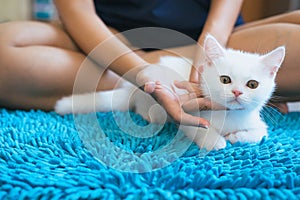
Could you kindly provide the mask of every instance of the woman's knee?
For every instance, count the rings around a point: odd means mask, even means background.
[[[25,34],[24,36],[24,33],[28,26],[30,22],[26,22],[12,21],[14,22],[1,23],[0,26],[0,42],[1,48],[4,48],[9,46],[11,47],[20,46],[26,43],[27,38]],[[22,38],[23,36],[24,40],[22,42]]]
[[[78,50],[78,48],[71,38],[69,36],[62,27],[48,23],[32,21],[14,21],[16,22],[11,22],[0,24],[0,45],[3,44],[9,45],[15,47],[22,47],[34,45],[47,46],[53,46],[66,49],[73,50]]]
[[[9,36],[8,32],[9,32],[3,24],[0,24],[0,83],[2,86],[2,82],[5,78],[5,77],[7,70],[6,66],[7,68],[10,59],[12,59],[10,55],[9,54],[11,46],[12,41],[10,40],[13,39]]]
[[[298,22],[299,25],[300,21],[300,10],[296,10],[289,12],[286,14],[289,19],[289,21],[291,21],[295,20],[296,24]]]
[[[11,46],[15,45],[16,39],[18,39],[18,37],[22,36],[23,33],[22,28],[23,30],[26,26],[27,22],[11,21],[13,22],[0,23],[0,44],[1,46],[6,45],[11,45]]]
[[[15,40],[15,36],[21,33],[18,33],[15,27],[17,23],[15,22],[10,22],[8,23],[4,23],[0,24],[0,78],[1,80],[5,79],[5,76],[8,70],[7,71],[7,67],[9,67],[10,63],[14,61],[15,57],[16,56],[11,55],[13,48],[15,48],[16,43]]]

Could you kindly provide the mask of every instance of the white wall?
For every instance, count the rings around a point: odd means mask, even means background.
[[[31,0],[0,0],[0,23],[1,21],[14,20],[19,20],[30,19],[31,17]]]

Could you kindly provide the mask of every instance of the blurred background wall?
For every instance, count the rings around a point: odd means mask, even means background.
[[[13,20],[31,19],[31,0],[0,0],[0,21]]]
[[[55,20],[57,19],[57,16],[55,8],[53,4],[52,0],[0,0],[0,21],[22,20],[26,20],[33,19],[48,21]]]

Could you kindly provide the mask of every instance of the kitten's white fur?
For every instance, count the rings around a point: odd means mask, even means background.
[[[267,126],[260,116],[261,109],[270,98],[275,88],[275,77],[277,72],[283,61],[285,54],[285,47],[279,47],[269,53],[262,55],[248,53],[230,49],[224,49],[216,40],[213,36],[208,35],[204,43],[204,53],[206,57],[204,65],[201,69],[203,71],[200,86],[205,96],[210,98],[215,102],[228,108],[228,110],[203,111],[193,113],[209,120],[211,124],[209,129],[205,129],[197,127],[180,125],[180,129],[201,148],[212,149],[218,149],[226,147],[226,139],[233,143],[238,142],[248,142],[253,143],[258,142],[265,136],[267,136]],[[124,111],[130,109],[141,115],[146,119],[152,122],[162,122],[166,118],[166,114],[161,107],[155,102],[151,96],[142,92],[130,83],[126,82],[124,87],[115,90],[65,97],[58,101],[55,107],[55,111],[60,114],[75,113],[84,113],[97,111],[104,112],[115,110]],[[158,64],[165,70],[165,73],[158,73],[149,68],[147,73],[152,74],[165,84],[180,94],[186,92],[173,86],[173,80],[188,80],[191,67],[191,60],[185,58],[171,57],[162,57]],[[220,78],[221,74],[231,77],[231,83],[227,84],[221,83]],[[254,80],[259,83],[258,88],[252,89],[246,85],[249,80]],[[242,94],[235,99],[234,90],[238,91]],[[153,105],[158,105],[157,107],[153,107]]]

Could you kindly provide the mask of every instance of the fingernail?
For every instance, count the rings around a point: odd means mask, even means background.
[[[208,129],[210,125],[210,123],[208,122],[205,123],[200,125],[200,127],[205,128],[203,129]]]
[[[206,129],[210,128],[209,127],[208,125],[200,125],[199,127]]]

